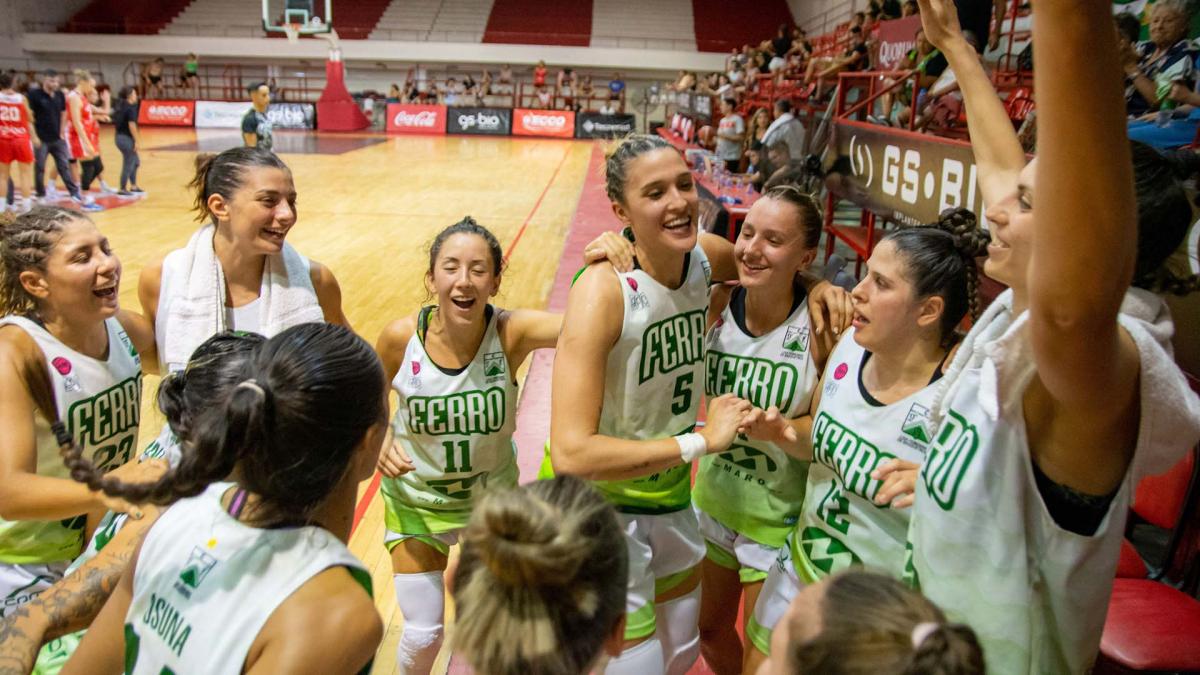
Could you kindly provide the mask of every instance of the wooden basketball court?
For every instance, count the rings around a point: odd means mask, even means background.
[[[276,132],[276,150],[293,171],[298,194],[298,222],[287,238],[300,252],[329,266],[342,286],[344,311],[357,332],[373,344],[387,321],[413,312],[427,297],[423,281],[428,264],[428,244],[438,231],[469,214],[494,232],[507,252],[508,266],[495,304],[506,307],[544,308],[558,268],[565,237],[577,206],[593,148],[593,142],[533,139]],[[142,130],[140,184],[149,195],[136,203],[94,214],[94,220],[109,237],[124,266],[120,297],[123,307],[137,310],[137,275],[149,261],[185,244],[197,226],[190,208],[193,197],[188,187],[197,151],[217,151],[242,142],[236,130],[215,132],[153,128]],[[360,517],[349,545],[373,573],[376,603],[388,629],[372,672],[395,673],[395,651],[401,627],[392,585],[390,561],[383,544],[383,506],[370,484],[363,483]],[[141,444],[157,436],[164,419],[153,404],[159,377],[145,378]],[[107,181],[116,183],[121,161],[110,129],[105,128],[101,142]]]

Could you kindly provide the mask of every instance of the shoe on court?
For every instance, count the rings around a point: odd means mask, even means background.
[[[131,191],[127,190],[121,190],[116,193],[118,196],[125,197],[132,197],[133,193]]]
[[[81,209],[86,212],[97,212],[105,210],[103,206],[92,201],[92,202],[82,204]]]

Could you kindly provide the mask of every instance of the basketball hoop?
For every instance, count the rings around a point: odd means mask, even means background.
[[[283,25],[283,29],[286,35],[288,42],[294,44],[298,43],[301,24],[297,23],[289,23]]]

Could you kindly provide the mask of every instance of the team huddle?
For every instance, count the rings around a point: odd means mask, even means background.
[[[989,228],[967,209],[948,209],[935,224],[892,231],[875,246],[862,281],[849,294],[813,273],[823,225],[817,200],[791,186],[771,188],[754,204],[734,244],[699,229],[695,178],[678,152],[657,136],[630,136],[608,150],[605,187],[620,227],[589,244],[563,314],[492,306],[505,269],[501,243],[470,216],[435,236],[423,278],[431,303],[388,324],[373,348],[349,327],[334,273],[286,243],[297,201],[290,169],[267,148],[237,148],[198,158],[193,188],[200,227],[185,245],[144,268],[137,282],[141,314],[118,307],[121,262],[87,215],[50,206],[8,217],[0,231],[0,422],[6,433],[0,456],[0,673],[359,672],[369,668],[384,634],[367,568],[347,549],[358,483],[380,470],[395,595],[403,621],[396,659],[403,673],[430,673],[444,646],[447,589],[454,602],[451,652],[481,674],[686,674],[702,655],[715,673],[1083,673],[1095,658],[1133,484],[1170,467],[1200,436],[1200,405],[1172,358],[1170,315],[1158,293],[1194,285],[1167,265],[1192,219],[1178,182],[1141,180],[1167,160],[1126,143],[1115,50],[1094,49],[1113,32],[1105,13],[1054,0],[1037,2],[1039,29],[1054,36],[1054,48],[1037,49],[1040,157],[1029,163],[948,1],[920,0],[927,38],[944,52],[963,86]],[[554,347],[550,434],[537,480],[519,486],[515,444],[517,371],[534,350]],[[164,375],[155,400],[168,422],[153,443],[137,449],[143,371]],[[978,291],[981,271],[1009,287],[986,307]]]

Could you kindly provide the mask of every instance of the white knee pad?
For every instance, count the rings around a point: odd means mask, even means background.
[[[656,631],[661,642],[666,675],[685,675],[700,656],[700,639],[698,622],[701,600],[701,589],[698,587],[687,594],[672,600],[657,604],[656,609]]]
[[[403,617],[403,628],[397,651],[397,662],[403,675],[429,675],[442,645],[444,613],[444,590],[443,573],[439,571],[419,574],[397,574],[393,576],[398,606]]]
[[[663,671],[663,654],[660,642],[657,636],[652,636],[650,639],[626,649],[618,656],[610,659],[604,671],[605,675],[661,675]]]

